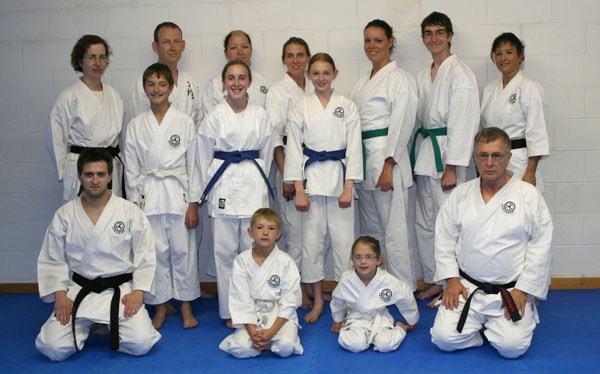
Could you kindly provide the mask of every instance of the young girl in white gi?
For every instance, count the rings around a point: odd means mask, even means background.
[[[239,358],[248,358],[258,356],[262,350],[268,349],[280,356],[287,357],[293,354],[301,355],[303,351],[298,334],[298,320],[296,312],[301,303],[300,276],[292,258],[278,248],[276,242],[281,235],[280,220],[276,212],[268,208],[261,208],[252,215],[248,232],[253,241],[253,246],[235,257],[230,283],[230,295],[229,302],[233,324],[238,329],[220,343],[219,348]]]
[[[409,247],[407,222],[408,210],[408,189],[413,183],[409,159],[408,146],[415,124],[418,97],[415,80],[411,75],[399,68],[391,58],[395,43],[392,28],[387,22],[377,19],[368,23],[364,30],[364,52],[372,64],[372,69],[359,80],[352,89],[351,97],[356,102],[361,118],[361,124],[365,161],[365,180],[357,188],[361,230],[361,235],[373,236],[379,240],[386,260],[386,270],[396,277],[402,277],[416,290],[416,282],[412,269],[411,252]]]
[[[288,116],[295,104],[314,91],[311,81],[306,78],[306,69],[311,56],[309,47],[305,40],[297,37],[292,37],[283,44],[282,61],[287,70],[282,80],[274,84],[267,94],[265,106],[273,126],[274,152],[274,162],[270,172],[275,185],[274,192],[282,223],[283,238],[285,242],[285,250],[294,260],[296,265],[300,270],[301,264],[302,242],[302,215],[295,207],[293,183],[282,183],[282,178],[284,174],[285,156],[285,147],[287,143],[287,131],[286,124]],[[304,283],[302,289],[303,299],[302,308],[310,308],[311,302],[306,293],[306,287]]]
[[[227,88],[227,96],[225,101],[217,105],[204,119],[199,129],[198,140],[199,160],[202,179],[203,193],[202,199],[208,203],[208,213],[213,219],[214,254],[216,269],[220,317],[227,320],[227,325],[231,327],[231,317],[228,305],[229,281],[234,259],[240,251],[251,247],[252,243],[245,231],[249,226],[251,215],[259,208],[268,207],[269,186],[266,174],[269,170],[273,155],[272,130],[267,112],[262,108],[249,102],[247,91],[252,81],[252,73],[246,63],[240,60],[233,60],[226,64],[222,73],[222,84]]]
[[[333,60],[327,53],[318,53],[311,58],[308,67],[308,77],[312,82],[315,90],[314,94],[306,97],[295,106],[288,120],[288,135],[287,156],[285,161],[284,182],[293,182],[295,189],[296,208],[303,213],[302,282],[312,284],[314,300],[312,310],[304,318],[306,322],[313,323],[318,319],[323,310],[322,283],[325,276],[325,239],[329,235],[333,252],[334,274],[336,282],[349,266],[349,252],[354,236],[354,210],[351,209],[354,181],[362,181],[363,177],[359,115],[355,104],[349,99],[333,92],[331,85],[338,74]]]
[[[156,305],[156,313],[153,319],[153,324],[157,330],[165,321],[167,312],[166,303],[173,298],[182,301],[181,308],[184,329],[196,327],[198,323],[192,312],[191,301],[200,296],[197,251],[194,228],[198,225],[198,205],[200,190],[200,178],[195,159],[197,155],[197,140],[193,119],[169,104],[168,98],[174,87],[174,79],[169,66],[159,63],[155,63],[147,68],[143,74],[144,89],[150,102],[150,109],[136,116],[128,123],[124,152],[128,161],[126,169],[128,199],[141,207],[148,217],[155,237],[157,264],[153,290],[154,297],[145,299],[147,304]]]
[[[234,30],[227,34],[223,42],[224,50],[224,54],[227,61],[241,60],[249,66],[251,66],[252,48],[252,44],[250,36],[245,32],[241,30]],[[204,113],[205,115],[219,103],[223,101],[227,94],[226,89],[223,84],[220,76],[214,76],[207,84],[202,100]],[[251,103],[265,108],[265,104],[266,96],[272,81],[252,69],[252,83],[247,92]]]
[[[58,97],[50,115],[50,136],[59,179],[63,181],[63,201],[68,201],[78,196],[81,185],[77,177],[76,163],[78,156],[85,148],[92,147],[106,148],[114,158],[114,169],[112,183],[112,190],[117,196],[121,196],[122,169],[123,165],[117,157],[119,153],[119,140],[123,124],[123,103],[118,93],[111,87],[102,83],[102,77],[110,61],[111,50],[107,42],[97,35],[84,35],[76,43],[71,53],[71,65],[75,71],[83,74],[75,84],[64,90]]]
[[[524,46],[521,40],[512,33],[503,33],[494,40],[491,50],[491,57],[498,69],[502,73],[502,77],[487,84],[483,93],[481,113],[481,127],[497,127],[506,131],[511,139],[511,148],[512,156],[510,160],[509,168],[515,175],[523,180],[536,186],[543,193],[543,182],[538,163],[542,157],[549,155],[549,144],[545,116],[544,94],[541,85],[523,76],[520,70],[524,59]]]
[[[346,271],[333,293],[330,305],[334,322],[332,326],[332,331],[340,334],[338,341],[343,348],[353,352],[360,352],[369,348],[372,343],[375,351],[388,352],[396,350],[406,336],[406,332],[413,329],[420,317],[415,299],[410,286],[405,281],[397,279],[379,266],[383,263],[379,242],[372,237],[362,236],[355,241],[352,247],[352,261],[355,269]],[[387,307],[395,304],[408,325],[399,321],[395,322]]]

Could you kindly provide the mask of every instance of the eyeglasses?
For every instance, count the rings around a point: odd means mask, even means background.
[[[354,255],[353,254],[352,259],[356,261],[360,261],[364,259],[367,261],[372,261],[377,259],[379,257],[375,255]]]
[[[444,29],[438,29],[433,31],[429,30],[423,32],[423,38],[425,39],[429,39],[433,37],[433,35],[434,35],[439,38],[444,37],[447,33],[448,32]]]
[[[478,161],[486,161],[491,157],[494,162],[500,161],[503,158],[508,154],[511,152],[509,151],[510,152],[503,153],[495,152],[491,154],[486,153],[484,152],[478,153],[475,155]]]
[[[94,63],[98,61],[108,64],[110,63],[110,59],[108,56],[104,55],[97,56],[97,55],[92,54],[90,55],[86,55],[82,57],[85,59],[86,59],[91,62],[95,62]]]

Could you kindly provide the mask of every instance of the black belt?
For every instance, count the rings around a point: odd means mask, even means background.
[[[525,138],[520,138],[522,139],[511,139],[511,149],[518,149],[525,148],[527,147],[527,143]]]
[[[114,291],[110,308],[110,346],[111,350],[115,351],[119,349],[119,325],[118,316],[121,291],[119,287],[120,285],[133,279],[132,273],[123,274],[104,278],[100,277],[90,280],[76,273],[73,273],[73,281],[82,287],[77,295],[73,304],[72,317],[72,332],[76,350],[79,351],[77,344],[75,332],[75,321],[78,308],[83,299],[91,292],[100,293],[107,289],[112,288]]]
[[[123,170],[121,176],[122,197],[126,200],[125,178],[124,180],[125,170],[125,166],[123,161],[119,155],[120,149],[118,144],[116,147],[88,147],[72,145],[69,148],[69,152],[75,154],[81,154],[85,150],[89,148],[97,148],[106,150],[113,158],[117,158],[121,163],[123,167]],[[112,180],[107,187],[112,190]]]
[[[495,285],[490,283],[486,283],[475,280],[459,269],[459,274],[465,279],[478,287],[469,296],[461,313],[457,327],[457,331],[461,333],[465,324],[473,295],[479,290],[483,291],[487,294],[496,294],[501,293],[501,298],[509,313],[512,321],[516,322],[522,319],[510,293],[507,289],[512,288],[516,285],[516,281],[500,285]]]

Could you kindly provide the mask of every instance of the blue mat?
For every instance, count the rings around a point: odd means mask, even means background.
[[[0,321],[0,371],[4,373],[25,372],[47,373],[84,371],[88,373],[189,372],[216,373],[232,372],[263,373],[284,371],[290,373],[348,373],[369,372],[448,373],[544,372],[549,373],[599,372],[600,348],[596,340],[600,334],[599,318],[600,290],[550,291],[548,301],[541,303],[539,310],[542,322],[535,330],[532,346],[524,356],[516,360],[503,359],[488,343],[481,347],[453,353],[440,352],[430,341],[429,331],[435,316],[435,311],[426,308],[424,302],[419,302],[421,320],[397,351],[389,353],[367,352],[354,354],[341,349],[337,343],[337,335],[330,332],[331,318],[328,305],[324,314],[315,325],[304,324],[300,335],[305,351],[304,355],[282,359],[267,351],[256,359],[238,360],[217,349],[220,341],[231,332],[218,317],[217,300],[198,300],[192,304],[200,325],[197,329],[187,330],[182,329],[180,314],[170,316],[161,330],[162,340],[145,357],[134,357],[117,352],[110,352],[108,336],[92,334],[86,343],[85,349],[62,363],[51,363],[34,348],[34,340],[40,328],[51,312],[53,305],[44,303],[34,294],[0,295],[2,309]],[[300,319],[307,312],[299,310]],[[396,309],[391,312],[398,318]]]

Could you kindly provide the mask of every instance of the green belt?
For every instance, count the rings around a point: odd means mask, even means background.
[[[444,172],[444,166],[442,162],[441,152],[439,144],[436,136],[443,136],[447,135],[447,127],[439,128],[428,129],[421,127],[415,133],[411,150],[410,157],[411,166],[414,174],[415,160],[415,148],[417,139],[420,134],[424,138],[431,137],[436,165],[437,172]]]
[[[365,131],[361,132],[361,137],[363,142],[362,145],[363,167],[363,179],[366,179],[366,148],[364,144],[364,140],[365,140],[377,137],[386,136],[388,135],[388,128],[380,128],[382,129],[377,129]]]

